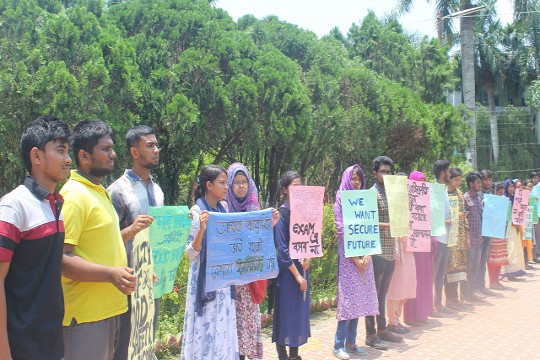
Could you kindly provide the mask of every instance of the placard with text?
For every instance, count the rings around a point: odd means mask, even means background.
[[[341,201],[343,218],[344,234],[344,249],[346,257],[360,256],[381,254],[381,249],[379,229],[379,221],[377,201],[377,192],[374,188],[367,190],[355,190],[341,191]]]
[[[322,246],[322,231],[323,209],[323,203],[325,188],[320,186],[291,186],[289,196],[291,204],[290,205],[290,238],[289,251],[291,259],[300,259],[318,257],[323,257]]]
[[[254,281],[268,279],[277,277],[279,270],[277,262],[271,219],[273,215],[272,209],[268,209],[250,212],[224,213],[211,212],[208,220],[206,233],[207,249],[206,282],[205,291],[208,292],[224,288],[231,285],[244,285]]]
[[[152,250],[154,265],[154,270],[158,280],[159,281],[155,284],[154,293],[155,298],[159,298],[164,294],[172,292],[177,272],[189,234],[191,223],[189,215],[189,210],[187,206],[163,206],[161,207],[149,207],[149,215],[155,219],[150,228],[150,243]]]
[[[409,234],[406,246],[406,251],[417,252],[431,252],[431,234],[430,211],[430,184],[426,182],[413,180],[408,180],[407,184],[408,188],[409,208]]]

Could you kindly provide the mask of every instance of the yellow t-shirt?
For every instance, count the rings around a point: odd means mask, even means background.
[[[96,185],[76,172],[72,170],[70,178],[62,188],[60,192],[64,199],[64,204],[62,210],[65,228],[65,244],[75,245],[73,253],[93,263],[111,266],[127,266],[127,258],[119,226],[119,221],[108,192],[102,185]],[[74,318],[77,323],[93,322],[106,319],[127,312],[127,297],[116,288],[112,283],[104,282],[81,282],[62,277],[62,283],[65,306],[64,326],[68,326]]]

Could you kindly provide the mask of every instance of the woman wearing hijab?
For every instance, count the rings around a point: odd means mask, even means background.
[[[524,275],[525,266],[521,241],[522,235],[522,226],[512,224],[512,211],[511,211],[514,201],[514,195],[516,187],[514,181],[508,178],[505,182],[505,190],[504,195],[510,199],[510,203],[508,213],[508,221],[506,237],[507,241],[508,255],[509,265],[501,267],[501,277],[506,277],[510,279],[517,276]]]
[[[411,325],[420,325],[428,322],[428,317],[432,315],[433,309],[433,285],[432,281],[433,271],[433,264],[431,252],[414,252],[416,272],[416,279],[417,283],[416,290],[416,298],[408,300],[404,306],[404,322]],[[419,181],[426,181],[425,175],[419,171],[415,171],[410,174],[409,179]]]
[[[237,294],[236,309],[236,319],[240,360],[244,359],[247,357],[251,359],[263,359],[263,350],[259,302],[264,297],[266,285],[266,280],[236,287]],[[233,163],[227,170],[227,182],[228,188],[226,200],[229,208],[229,212],[247,212],[260,210],[257,188],[247,168],[242,163]]]
[[[198,184],[195,195],[196,204],[190,210],[193,215],[191,228],[186,247],[186,252],[190,262],[188,277],[181,359],[186,360],[207,360],[238,359],[238,341],[236,323],[236,310],[233,300],[236,296],[235,286],[228,287],[207,293],[205,289],[207,250],[206,226],[208,221],[210,212],[227,212],[222,200],[226,198],[227,192],[227,173],[223,167],[215,165],[206,165],[202,169],[198,179]]]
[[[417,286],[416,275],[416,269],[414,253],[404,250],[409,237],[405,236],[396,239],[396,254],[395,269],[392,277],[387,295],[388,330],[400,334],[408,333],[411,330],[401,324],[400,320],[403,310],[404,304],[410,299],[415,299]],[[417,177],[417,171],[411,173],[412,177]],[[406,177],[406,172],[401,175]]]
[[[344,231],[341,201],[341,192],[347,190],[356,190],[365,189],[365,175],[359,165],[353,165],[346,169],[343,174],[340,187],[337,192],[334,207],[334,212],[338,238],[338,268],[337,285],[338,289],[337,312],[336,318],[338,322],[333,353],[338,359],[350,359],[349,354],[362,355],[368,355],[365,350],[356,345],[356,340],[358,321],[360,317],[379,314],[373,267],[370,256],[358,257],[345,257],[344,242]]]

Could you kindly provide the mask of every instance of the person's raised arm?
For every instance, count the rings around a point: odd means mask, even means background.
[[[134,237],[141,231],[147,228],[151,225],[154,220],[154,218],[148,215],[138,215],[132,224],[121,230],[122,238],[125,244],[129,239]]]
[[[12,360],[11,355],[10,348],[8,340],[7,325],[7,307],[6,300],[4,283],[9,269],[10,263],[4,261],[0,261],[0,360]]]

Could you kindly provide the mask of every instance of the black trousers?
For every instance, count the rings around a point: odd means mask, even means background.
[[[374,275],[379,307],[379,315],[377,315],[375,321],[375,316],[365,316],[366,332],[367,335],[376,335],[377,330],[382,331],[386,330],[386,298],[395,267],[395,261],[390,261],[375,255],[372,259],[374,271]]]

